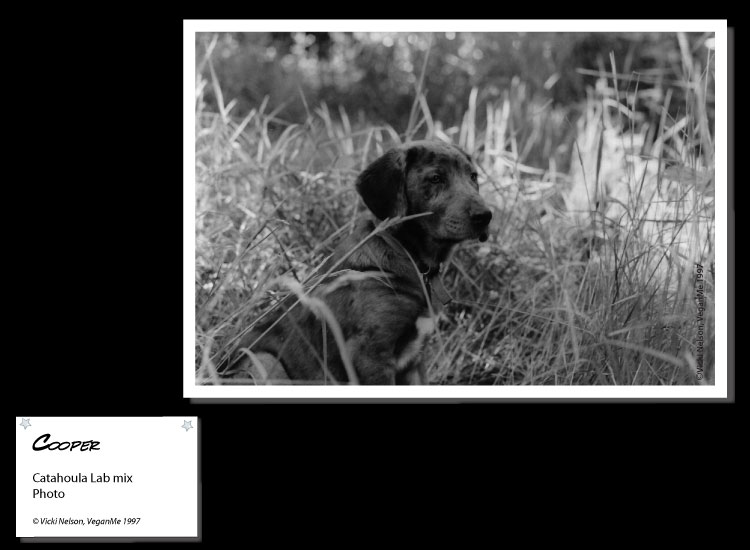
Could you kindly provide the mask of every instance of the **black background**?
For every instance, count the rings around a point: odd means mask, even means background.
[[[8,86],[17,93],[5,107],[20,118],[15,146],[28,157],[5,159],[25,176],[8,182],[7,211],[21,219],[23,239],[9,234],[6,296],[21,306],[9,308],[10,350],[19,357],[5,363],[15,375],[10,389],[16,416],[199,416],[201,434],[202,542],[261,544],[270,537],[274,547],[344,542],[347,546],[428,545],[433,536],[446,545],[457,536],[464,547],[479,532],[487,531],[500,543],[508,531],[527,536],[643,522],[644,515],[662,523],[680,501],[680,524],[687,527],[723,510],[717,491],[732,486],[733,464],[741,432],[733,404],[511,403],[487,404],[192,404],[182,397],[183,340],[183,222],[182,17],[128,18],[109,20],[64,33],[57,42],[46,42],[34,56],[36,63]],[[24,78],[44,79],[50,86],[36,98],[22,95]],[[639,521],[614,510],[628,498],[637,497]],[[710,488],[711,501],[692,501],[697,487]],[[92,48],[93,28],[103,35],[101,48]],[[55,109],[38,112],[28,106],[51,104]],[[53,121],[40,131],[38,120]]]

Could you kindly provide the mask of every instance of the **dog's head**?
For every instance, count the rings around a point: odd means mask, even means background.
[[[437,242],[449,244],[472,238],[486,241],[488,237],[488,226],[492,215],[478,192],[477,173],[470,156],[456,146],[438,141],[416,141],[392,149],[370,164],[357,179],[356,186],[365,203],[377,218],[381,219],[430,212],[434,215],[417,218],[413,221],[428,235]]]

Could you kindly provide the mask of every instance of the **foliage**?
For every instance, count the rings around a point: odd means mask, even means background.
[[[586,99],[586,88],[596,79],[578,70],[602,71],[609,66],[609,52],[613,52],[618,62],[618,71],[626,75],[636,68],[643,74],[639,87],[646,89],[684,78],[677,35],[658,33],[300,33],[228,33],[219,35],[213,57],[216,74],[225,95],[237,100],[233,114],[241,117],[269,97],[269,111],[289,122],[300,123],[307,118],[308,110],[301,97],[303,93],[308,106],[323,103],[342,107],[362,122],[387,123],[402,133],[407,126],[415,90],[424,65],[425,70],[423,88],[432,117],[449,126],[459,125],[473,88],[478,88],[477,106],[481,113],[486,103],[498,101],[515,77],[522,80],[530,97],[543,96],[555,105],[570,105]],[[700,52],[707,35],[685,35],[691,52]],[[198,59],[205,53],[215,35],[203,34],[197,37]],[[208,89],[205,99],[212,110],[216,110],[216,98]],[[678,88],[673,106],[681,105],[684,97]]]

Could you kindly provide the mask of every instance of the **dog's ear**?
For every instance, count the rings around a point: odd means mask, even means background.
[[[362,197],[366,205],[378,219],[392,218],[405,215],[407,210],[405,154],[397,149],[391,149],[373,162],[361,173],[356,182],[356,189]]]

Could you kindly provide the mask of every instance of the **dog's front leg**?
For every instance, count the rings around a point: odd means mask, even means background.
[[[362,385],[395,385],[397,368],[392,353],[385,349],[379,349],[379,346],[374,348],[372,344],[365,339],[358,339],[349,341],[349,349],[352,362],[358,377],[358,383]]]
[[[396,366],[394,361],[387,361],[373,357],[360,355],[355,363],[355,367],[359,378],[359,384],[364,385],[396,385]]]
[[[396,379],[395,383],[398,385],[428,385],[426,369],[423,363],[419,361],[409,362],[406,368],[399,371],[396,375]]]

